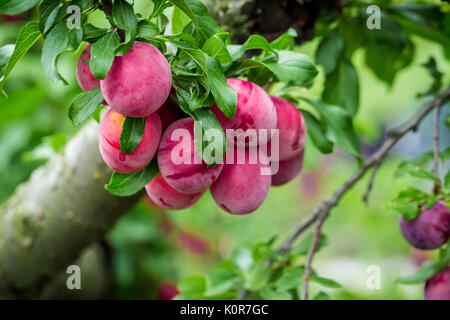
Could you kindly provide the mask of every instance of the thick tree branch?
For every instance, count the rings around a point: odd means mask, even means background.
[[[128,198],[117,198],[108,193],[104,188],[109,179],[111,173],[104,163],[99,153],[97,140],[98,124],[94,120],[84,127],[68,144],[63,154],[54,159],[34,173],[29,181],[18,187],[15,193],[5,205],[0,208],[0,298],[33,298],[38,296],[49,281],[61,270],[73,263],[83,249],[93,242],[102,238],[120,216],[132,207],[140,195]]]
[[[387,138],[382,144],[369,158],[365,160],[360,170],[352,176],[333,194],[312,211],[309,215],[305,217],[281,245],[276,252],[282,255],[285,254],[291,249],[293,243],[298,237],[321,217],[325,220],[329,216],[331,209],[335,207],[343,196],[358,182],[371,167],[380,162],[398,141],[407,133],[416,129],[426,115],[435,108],[440,109],[450,98],[450,87],[430,102],[426,104],[417,112],[415,116],[396,129],[389,132]],[[238,298],[243,299],[248,297],[251,292],[244,290]]]

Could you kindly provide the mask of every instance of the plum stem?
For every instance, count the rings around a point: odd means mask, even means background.
[[[416,130],[421,122],[429,112],[435,108],[440,109],[450,98],[450,87],[426,104],[410,119],[397,128],[389,132],[387,137],[378,149],[369,157],[365,160],[360,170],[353,175],[337,190],[315,208],[312,211],[309,215],[305,217],[280,246],[277,250],[278,254],[283,255],[289,252],[296,239],[306,230],[317,221],[320,225],[319,232],[324,222],[329,215],[331,210],[338,204],[341,199],[364,175],[370,169],[380,163],[385,156],[392,148],[406,133]],[[247,290],[243,290],[237,299],[245,299],[249,296],[251,292]],[[311,256],[316,251],[311,249]],[[307,296],[307,292],[302,292],[302,294]]]

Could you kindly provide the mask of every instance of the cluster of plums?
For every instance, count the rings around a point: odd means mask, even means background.
[[[449,240],[450,234],[450,210],[444,201],[439,200],[433,207],[426,209],[421,206],[421,212],[417,218],[410,220],[405,220],[400,216],[400,228],[407,241],[415,248],[423,250],[431,250],[440,248]],[[424,295],[426,300],[450,300],[450,265],[447,268],[433,276],[426,282]]]
[[[140,170],[146,166],[156,154],[160,173],[146,187],[148,196],[157,206],[174,210],[188,208],[198,201],[208,187],[214,199],[221,208],[232,214],[247,214],[257,209],[264,201],[271,185],[277,186],[287,183],[296,177],[302,169],[306,134],[305,123],[300,112],[293,104],[279,97],[271,97],[260,87],[254,83],[232,78],[227,80],[229,86],[237,92],[237,110],[234,118],[227,118],[216,105],[210,107],[224,129],[241,129],[244,133],[248,129],[279,130],[279,172],[273,175],[261,175],[261,168],[270,166],[267,156],[260,152],[257,162],[233,163],[224,163],[213,166],[209,166],[199,158],[194,146],[194,120],[187,117],[176,103],[176,99],[170,99],[172,82],[170,66],[160,51],[150,44],[142,42],[136,42],[130,51],[122,56],[115,57],[111,68],[104,80],[95,79],[89,69],[90,45],[86,47],[77,64],[77,78],[81,88],[86,91],[100,86],[106,103],[111,108],[101,120],[99,135],[99,148],[105,163],[116,172],[129,173]],[[125,154],[120,151],[120,138],[125,117],[147,117],[145,129],[142,140],[134,152]],[[181,149],[191,154],[182,156],[193,159],[190,163],[175,163],[171,157],[174,150]],[[172,140],[172,133],[178,129],[184,129],[191,135],[191,139]],[[252,147],[244,146],[246,157]],[[231,148],[240,148],[237,143]]]

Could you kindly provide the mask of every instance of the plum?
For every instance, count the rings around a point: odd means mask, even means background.
[[[111,68],[105,79],[100,81],[101,89],[107,104],[121,114],[132,117],[143,117],[151,114],[161,107],[168,97],[171,89],[172,77],[170,67],[164,55],[155,47],[149,43],[139,42],[135,42],[132,48],[124,55],[115,57]]]
[[[449,239],[450,233],[450,212],[445,202],[438,200],[434,206],[429,209],[424,210],[421,206],[421,212],[417,218],[410,220],[405,220],[400,216],[400,227],[404,236],[410,244],[416,248],[424,250],[429,250],[439,248]]]
[[[180,193],[171,187],[164,179],[159,173],[145,188],[148,196],[150,199],[156,206],[168,209],[177,210],[185,209],[192,206],[194,204],[200,199],[204,192],[200,192],[195,194],[184,194]]]
[[[162,175],[169,185],[179,192],[187,194],[195,194],[203,191],[209,187],[218,177],[223,167],[223,164],[219,164],[213,167],[208,167],[206,163],[202,160],[195,149],[194,142],[194,119],[190,118],[186,118],[175,121],[167,128],[162,137],[158,152],[158,164]]]
[[[297,177],[301,170],[303,166],[304,156],[304,151],[302,150],[300,154],[291,159],[282,161],[279,162],[279,168],[278,173],[272,176],[272,186],[280,186],[285,184],[291,181],[296,177]]]
[[[91,44],[87,44],[77,62],[76,69],[76,75],[79,85],[83,91],[87,91],[91,90],[100,86],[100,80],[96,79],[92,74],[89,67],[90,55]]]
[[[424,290],[424,296],[426,300],[450,300],[450,265],[447,268],[440,272],[436,274],[426,282]]]
[[[277,128],[279,131],[279,160],[282,161],[291,159],[299,155],[303,151],[306,140],[306,126],[301,112],[290,102],[282,98],[272,96],[271,98],[275,106],[277,114]]]
[[[224,130],[233,129],[235,135],[234,140],[245,142],[247,146],[249,141],[245,139],[245,135],[250,129],[254,129],[258,135],[260,129],[267,129],[267,133],[262,144],[270,140],[271,134],[270,130],[276,129],[277,121],[277,116],[275,107],[269,95],[259,86],[251,82],[233,78],[227,79],[228,85],[237,92],[237,104],[236,115],[232,118],[227,118],[215,103],[211,108]],[[236,130],[241,129],[241,132]]]
[[[143,169],[152,159],[156,154],[162,133],[161,122],[158,114],[153,114],[147,117],[144,134],[140,143],[136,149],[131,153],[125,154],[120,151],[120,137],[125,117],[112,109],[110,109],[101,121],[99,133],[99,148],[103,159],[108,166],[115,171],[122,173],[131,173]]]
[[[176,296],[180,294],[179,290],[177,288],[176,284],[175,284],[171,282],[164,282],[160,284],[158,291],[158,299],[161,300],[173,300]]]
[[[171,92],[170,96],[164,104],[157,111],[161,119],[163,130],[164,130],[177,120],[181,119],[186,117],[186,115],[177,103],[176,97],[175,93]]]
[[[246,161],[236,162],[237,154],[235,151],[235,161],[232,163],[227,162],[224,166],[222,172],[216,182],[210,188],[211,193],[216,203],[224,210],[230,213],[239,215],[251,213],[260,207],[268,195],[271,183],[271,175],[261,175],[261,169],[265,167],[269,169],[269,162],[265,153],[260,153],[256,163],[249,162],[249,149],[245,149],[245,153]]]

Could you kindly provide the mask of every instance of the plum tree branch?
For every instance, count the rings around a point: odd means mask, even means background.
[[[433,170],[435,175],[438,180],[435,182],[434,189],[434,193],[438,195],[440,187],[439,176],[439,152],[440,154],[439,145],[439,126],[440,112],[440,108],[436,106],[435,109],[433,123],[434,133],[433,137],[434,145],[434,153],[433,166]]]
[[[142,195],[125,198],[117,198],[106,191],[103,186],[108,182],[111,172],[101,158],[98,147],[98,124],[92,120],[68,143],[63,153],[35,171],[29,180],[17,188],[16,192],[0,209],[0,298],[37,298],[56,275],[74,262],[84,248],[103,237],[119,217],[130,209]]]
[[[315,208],[312,211],[309,215],[305,217],[280,246],[277,250],[277,254],[284,255],[291,249],[292,245],[299,236],[320,218],[325,221],[329,215],[331,210],[338,204],[341,199],[364,175],[370,168],[379,163],[398,141],[408,132],[416,130],[418,126],[427,114],[435,108],[440,109],[450,98],[450,86],[434,99],[423,106],[413,117],[397,128],[389,132],[387,137],[379,148],[368,158],[364,162],[360,170],[350,177],[342,186]],[[246,299],[250,293],[248,290],[243,290],[238,299]]]
[[[308,289],[310,277],[311,275],[313,258],[320,241],[320,235],[323,224],[328,215],[328,214],[323,213],[325,214],[323,214],[319,216],[314,235],[314,239],[308,253],[307,262],[305,269],[304,284],[303,289],[301,295],[301,300],[307,300],[308,296]]]

